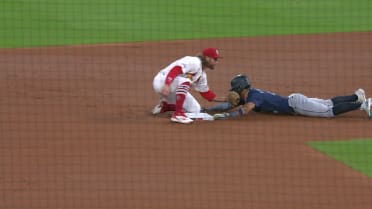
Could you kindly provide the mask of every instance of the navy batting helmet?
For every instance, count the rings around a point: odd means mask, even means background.
[[[243,74],[238,74],[240,75],[236,75],[231,81],[231,87],[230,91],[234,91],[240,94],[244,89],[249,89],[251,86],[250,82],[247,76]]]

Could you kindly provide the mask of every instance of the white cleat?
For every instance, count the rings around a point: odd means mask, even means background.
[[[365,99],[367,100],[363,103],[362,104],[360,109],[366,111],[367,114],[369,119],[371,119],[372,117],[372,112],[371,108],[372,104],[372,98],[367,98],[369,99]]]
[[[159,114],[163,112],[164,112],[163,109],[163,103],[161,100],[160,103],[155,106],[152,111],[152,114],[155,115]]]
[[[193,120],[187,117],[183,112],[179,112],[179,113],[174,112],[170,120],[173,122],[185,124],[188,124],[193,122]]]
[[[356,94],[358,98],[356,102],[359,103],[364,103],[366,100],[365,92],[364,90],[360,88],[361,89],[358,89],[354,92],[355,96]]]

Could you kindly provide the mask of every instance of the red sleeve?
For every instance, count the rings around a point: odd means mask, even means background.
[[[206,99],[206,100],[211,101],[216,97],[216,94],[210,90],[206,92],[200,92],[201,96]]]
[[[170,85],[170,82],[171,84],[173,80],[179,75],[183,73],[182,70],[183,69],[179,66],[176,66],[172,68],[167,75],[165,80],[165,84]]]

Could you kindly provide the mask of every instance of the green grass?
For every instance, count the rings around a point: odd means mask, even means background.
[[[0,5],[0,47],[28,47],[35,46],[125,42],[164,40],[177,39],[190,39],[271,35],[358,31],[372,31],[372,1],[368,0],[334,0],[330,1],[320,0],[305,1],[301,0],[202,0],[88,0],[1,0]]]
[[[344,141],[322,142],[310,142],[309,145],[315,149],[339,161],[340,161],[354,169],[361,172],[370,177],[372,177],[372,139],[361,139],[359,140]]]

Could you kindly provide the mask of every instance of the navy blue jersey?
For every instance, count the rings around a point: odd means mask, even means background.
[[[284,97],[268,91],[257,89],[251,88],[249,91],[247,98],[245,99],[245,103],[251,102],[255,104],[255,109],[254,107],[253,111],[258,112],[266,112],[278,114],[292,114],[294,113],[293,108],[289,106],[288,101],[288,97]]]

